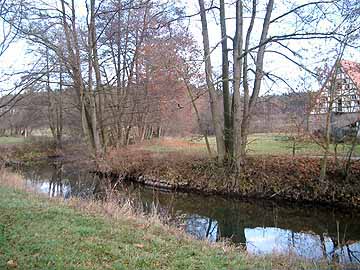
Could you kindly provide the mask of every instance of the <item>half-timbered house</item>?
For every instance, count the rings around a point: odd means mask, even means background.
[[[358,125],[360,121],[360,63],[346,60],[340,60],[334,65],[328,75],[321,89],[314,96],[311,111],[311,130],[321,130],[324,126],[326,122],[326,115],[331,114],[331,127],[339,129],[347,129]]]
[[[331,111],[338,113],[349,113],[360,112],[360,64],[352,61],[342,60],[335,64],[326,80],[326,81],[322,88],[315,97],[314,107],[311,113],[316,114],[327,113],[331,105]]]

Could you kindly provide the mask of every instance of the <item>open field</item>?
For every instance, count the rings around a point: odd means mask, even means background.
[[[249,137],[249,153],[254,154],[267,155],[265,154],[274,155],[292,155],[292,141],[288,139],[287,135],[279,134],[254,134]],[[323,148],[318,144],[314,142],[310,141],[304,141],[296,144],[296,155],[307,156],[315,156],[323,154]],[[346,144],[339,144],[338,147],[338,154],[346,154],[350,148],[350,145]],[[360,146],[358,145],[355,149],[354,155],[360,155]],[[330,145],[330,150],[334,153],[334,145]]]
[[[254,134],[249,137],[248,153],[251,155],[292,155],[292,142],[286,135],[280,134]],[[150,144],[146,144],[141,147],[143,150],[160,153],[165,152],[193,152],[206,153],[206,146],[203,139],[185,138],[179,139],[170,138],[163,140],[155,140]],[[323,154],[323,150],[322,147],[314,142],[308,141],[296,143],[296,155],[303,156],[319,156]],[[338,145],[338,146],[338,154],[343,155],[347,153],[351,145],[343,144]],[[214,152],[216,148],[214,137],[210,137],[209,141]],[[353,154],[353,156],[360,156],[360,145],[357,145]],[[334,152],[334,145],[331,145],[331,151]]]
[[[25,139],[22,137],[0,137],[0,145],[11,145],[20,144],[25,142]]]
[[[175,152],[192,154],[193,153],[202,154],[206,155],[207,153],[205,142],[203,138],[193,137],[178,138],[168,137],[158,139],[154,139],[150,141],[145,141],[139,144],[129,146],[142,150],[160,154],[163,153]],[[248,143],[248,155],[281,155],[292,156],[293,152],[293,142],[286,134],[269,134],[262,133],[264,134],[253,134],[249,136]],[[318,144],[309,139],[296,143],[296,156],[301,156],[310,157],[323,155],[323,148]],[[27,142],[31,143],[33,139],[25,139],[21,137],[0,137],[0,146],[7,146],[20,145]],[[338,154],[340,156],[345,156],[348,152],[351,146],[348,144],[339,144],[337,148]],[[210,136],[209,141],[213,152],[216,152],[215,138]],[[360,157],[360,145],[356,145],[353,157]],[[330,145],[330,150],[333,155],[334,153],[334,145]],[[38,140],[36,136],[34,141]],[[40,138],[48,138],[46,137],[38,137]]]

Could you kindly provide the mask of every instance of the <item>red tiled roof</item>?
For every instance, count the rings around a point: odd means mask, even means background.
[[[360,88],[360,63],[358,63],[351,61],[346,60],[342,60],[340,63],[345,72],[347,73],[356,85],[359,90]]]

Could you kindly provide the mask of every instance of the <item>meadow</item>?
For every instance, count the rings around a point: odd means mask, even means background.
[[[278,155],[293,156],[293,140],[291,136],[285,134],[263,133],[249,135],[248,143],[248,155]],[[146,151],[161,153],[164,152],[191,152],[206,153],[206,147],[204,139],[200,137],[187,137],[183,138],[169,138],[154,140],[147,144],[144,144],[141,148]],[[320,143],[317,143],[309,138],[296,141],[295,146],[295,155],[297,156],[314,157],[323,155],[324,150]],[[337,146],[337,153],[342,156],[346,155],[351,147],[351,145],[349,144],[344,143]],[[209,141],[213,152],[216,152],[215,138],[210,136]],[[360,145],[356,145],[353,155],[355,157],[360,156]],[[335,144],[330,144],[330,152],[334,155]]]

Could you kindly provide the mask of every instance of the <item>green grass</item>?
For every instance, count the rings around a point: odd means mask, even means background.
[[[201,242],[187,239],[180,234],[175,235],[163,230],[162,225],[151,225],[145,228],[140,228],[136,222],[126,218],[116,221],[103,217],[88,215],[59,202],[37,197],[34,195],[0,186],[0,269],[7,269],[7,263],[11,260],[16,261],[18,269],[247,269],[242,254],[238,252],[225,253],[222,249],[211,247]]]
[[[155,144],[151,145],[145,146],[141,148],[142,150],[149,151],[155,153],[167,153],[172,152],[191,153],[195,153],[193,152],[200,153],[206,153],[206,147],[201,147],[193,148],[195,147],[177,146],[172,146],[166,145]],[[215,151],[215,146],[216,145],[212,146],[213,151]]]
[[[253,134],[249,136],[248,143],[249,141],[248,150],[249,155],[292,155],[292,143],[285,134],[273,134],[270,133],[266,134]],[[142,146],[141,149],[155,153],[182,152],[192,153],[194,152],[207,154],[207,152],[204,139],[197,140],[193,140],[190,138],[184,138],[180,139],[177,139],[177,141],[189,142],[194,143],[199,145],[199,147],[192,147],[185,144],[165,144],[160,141],[162,140],[156,140],[151,144]],[[314,142],[306,141],[297,144],[296,155],[307,156],[319,156],[323,154],[323,148]],[[23,143],[27,141],[22,137],[0,137],[0,145],[13,145]],[[339,155],[346,154],[350,148],[350,145],[346,144],[340,144],[338,147],[338,151]],[[208,137],[213,151],[216,152],[216,143],[214,137]],[[360,156],[360,145],[357,145],[354,152],[353,156]],[[329,150],[334,151],[334,145],[331,145]]]
[[[254,134],[249,137],[249,143],[248,150],[250,154],[261,155],[292,155],[292,141],[288,139],[287,135],[277,134]],[[323,154],[323,148],[319,145],[314,142],[310,141],[305,141],[303,142],[298,142],[296,148],[296,155],[309,156],[317,156]],[[344,144],[340,144],[338,147],[338,154],[346,154],[350,148],[350,145]],[[360,156],[360,147],[359,145],[355,147],[354,156]],[[334,145],[330,145],[330,151],[334,152]]]
[[[247,150],[250,155],[292,155],[292,141],[284,134],[253,134],[248,137],[248,148]],[[143,149],[149,151],[157,153],[174,152],[201,152],[206,153],[205,141],[203,139],[199,140],[193,140],[190,138],[177,139],[182,141],[191,142],[199,145],[199,147],[189,147],[185,145],[181,145],[161,144],[159,140],[150,145],[143,147]],[[300,156],[319,156],[323,155],[323,148],[314,142],[310,141],[303,142],[296,143],[296,155]],[[338,155],[346,155],[351,146],[348,144],[338,144]],[[216,142],[214,137],[210,137],[209,140],[213,151],[216,151]],[[360,156],[360,145],[357,145],[353,154],[353,156]],[[330,151],[334,153],[334,145],[330,145]]]
[[[0,137],[0,145],[7,145],[20,144],[25,142],[25,141],[24,137]]]

